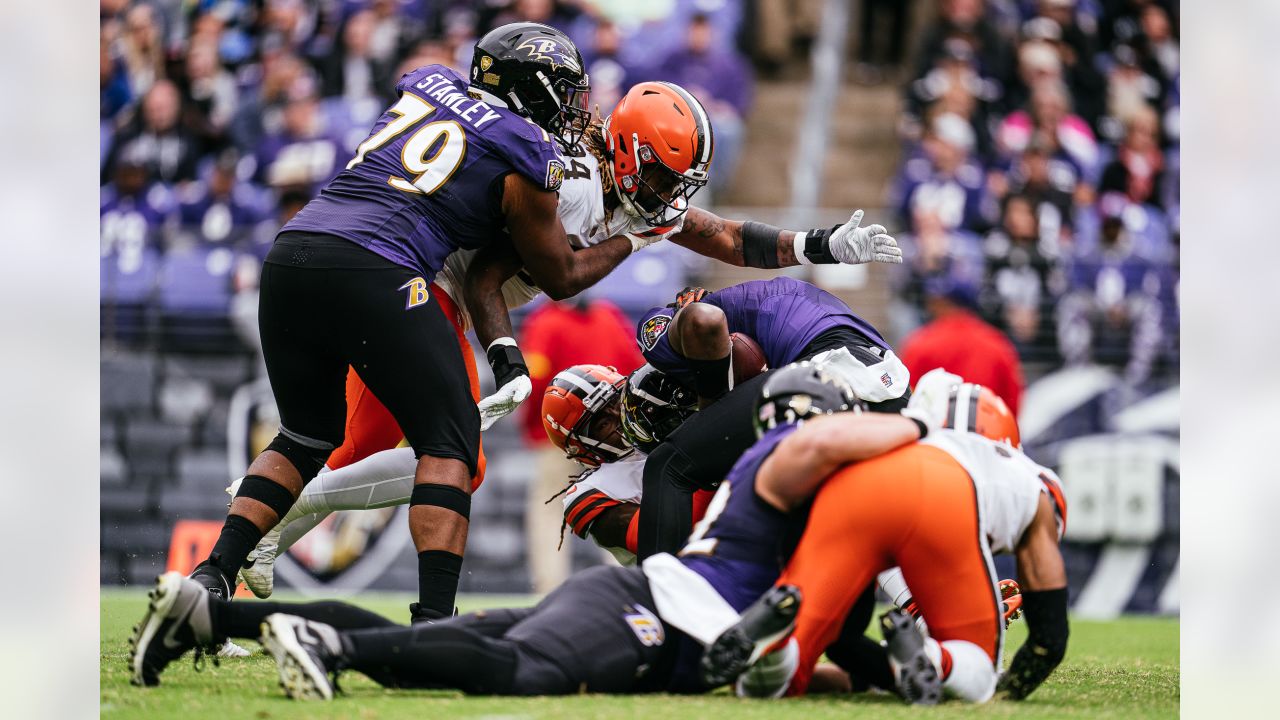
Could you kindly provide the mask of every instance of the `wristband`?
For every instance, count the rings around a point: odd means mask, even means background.
[[[838,260],[831,254],[829,243],[831,235],[841,226],[837,225],[827,229],[812,229],[801,233],[797,233],[794,239],[794,252],[800,264],[838,264]]]
[[[486,352],[487,359],[493,371],[496,386],[500,388],[513,379],[521,375],[530,375],[522,353],[512,337],[503,337],[495,340],[490,344]]]

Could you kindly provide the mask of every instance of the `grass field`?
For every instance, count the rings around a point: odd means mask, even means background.
[[[818,697],[781,701],[743,701],[726,694],[697,697],[588,695],[556,698],[467,698],[458,693],[438,691],[387,691],[354,672],[342,676],[345,693],[330,703],[301,703],[287,700],[278,686],[274,663],[265,655],[225,661],[217,668],[210,661],[197,673],[189,656],[171,665],[156,688],[134,688],[128,683],[127,643],[131,627],[140,619],[147,603],[144,592],[104,589],[101,601],[101,716],[128,718],[226,717],[265,720],[276,718],[427,718],[574,718],[634,718],[647,720],[730,716],[736,720],[799,718],[810,720],[857,717],[894,718],[914,717],[1053,718],[1171,718],[1179,712],[1179,624],[1176,619],[1131,617],[1109,622],[1074,621],[1067,660],[1028,702],[997,702],[976,708],[952,702],[933,709],[909,708],[890,695]],[[359,597],[358,604],[396,619],[407,614],[408,597],[380,595]],[[521,602],[481,595],[464,600],[464,610]],[[1026,627],[1018,621],[1009,633],[1008,656],[1022,643]]]

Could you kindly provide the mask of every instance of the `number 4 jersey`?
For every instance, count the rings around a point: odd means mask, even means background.
[[[452,251],[481,248],[504,231],[505,221],[500,204],[504,176],[515,171],[546,191],[557,191],[564,177],[564,163],[548,133],[497,102],[486,102],[468,93],[468,84],[460,74],[442,65],[429,65],[406,74],[396,86],[401,98],[383,114],[350,163],[284,229],[330,234],[352,241],[395,263],[422,273],[430,283]]]

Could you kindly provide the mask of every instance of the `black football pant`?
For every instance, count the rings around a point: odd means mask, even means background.
[[[669,672],[674,646],[654,611],[647,580],[639,568],[596,567],[574,575],[534,607],[481,611],[438,622],[401,626],[375,614],[338,601],[300,604],[252,601],[231,603],[215,600],[215,635],[256,638],[264,617],[278,612],[326,623],[338,629],[344,645],[343,667],[364,673],[383,686],[399,688],[452,688],[475,694],[518,695],[560,695],[580,692],[631,693],[656,690],[665,684],[664,672]]]

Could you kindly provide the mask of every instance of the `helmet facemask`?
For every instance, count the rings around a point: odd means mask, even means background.
[[[664,163],[657,153],[648,145],[642,145],[637,134],[633,133],[630,145],[634,165],[639,172],[616,179],[619,196],[628,212],[641,218],[651,227],[659,227],[673,224],[688,210],[692,196],[708,182],[709,174],[705,168],[694,167],[682,174]]]
[[[626,383],[624,379],[613,384],[601,383],[583,400],[585,411],[568,431],[565,444],[567,457],[589,467],[597,467],[602,464],[618,461],[632,454],[635,449],[622,434],[619,412],[622,386]]]

